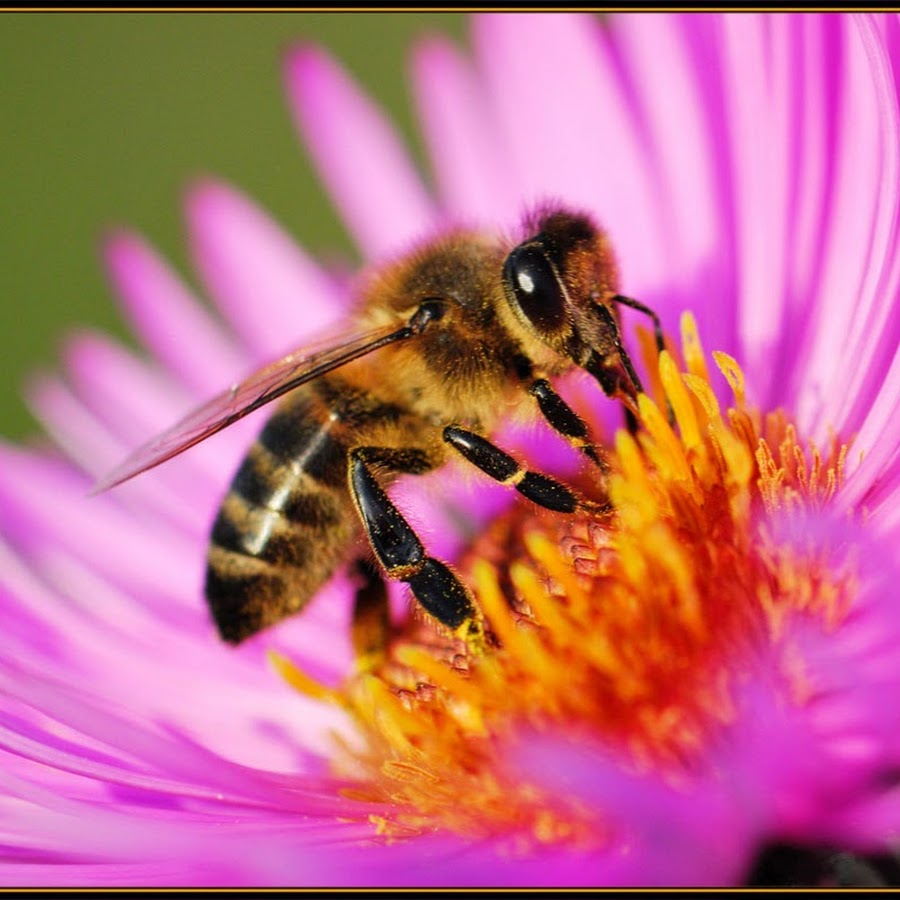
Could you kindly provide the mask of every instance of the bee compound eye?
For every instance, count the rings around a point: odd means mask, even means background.
[[[516,303],[523,314],[539,333],[553,333],[558,332],[565,321],[565,293],[559,277],[542,247],[535,244],[523,244],[513,250],[508,256],[504,265],[504,280]]]

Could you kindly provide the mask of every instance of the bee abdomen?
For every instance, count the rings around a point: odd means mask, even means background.
[[[206,578],[206,596],[222,638],[235,643],[301,609],[340,564],[354,527],[352,508],[346,497],[346,447],[330,433],[331,419],[323,426],[310,416],[309,404],[281,409],[273,416],[239,468],[213,525]]]

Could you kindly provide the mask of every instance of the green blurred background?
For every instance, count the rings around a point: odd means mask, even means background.
[[[0,172],[4,173],[0,202],[0,347],[0,438],[21,438],[38,430],[20,396],[27,373],[53,366],[63,335],[77,324],[104,329],[129,340],[122,319],[100,268],[97,241],[107,225],[123,224],[140,230],[186,274],[180,201],[183,188],[198,174],[218,174],[248,192],[313,251],[349,250],[350,245],[292,130],[281,82],[281,54],[295,41],[311,40],[327,46],[390,112],[417,152],[407,81],[409,44],[418,36],[438,30],[462,42],[467,28],[463,15],[451,13],[23,13],[0,12]]]

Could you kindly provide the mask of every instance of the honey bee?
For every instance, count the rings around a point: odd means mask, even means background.
[[[362,291],[353,334],[324,349],[295,352],[229,389],[138,450],[96,486],[96,492],[109,488],[173,457],[263,405],[288,394],[269,419],[236,472],[211,529],[204,591],[221,638],[235,644],[299,611],[345,561],[364,532],[379,567],[363,562],[368,577],[357,597],[357,616],[386,601],[382,575],[407,583],[420,606],[450,630],[465,637],[479,630],[478,615],[468,589],[446,564],[428,555],[418,536],[386,494],[385,487],[399,475],[431,473],[456,454],[540,506],[563,513],[597,506],[554,478],[526,469],[488,438],[501,413],[520,408],[542,415],[554,430],[598,466],[601,461],[583,420],[555,391],[550,380],[577,366],[586,371],[633,416],[641,384],[620,337],[617,308],[626,305],[652,317],[658,346],[663,347],[660,319],[650,308],[618,293],[616,269],[607,236],[585,215],[554,206],[526,221],[528,238],[515,246],[473,231],[458,230],[429,241],[403,259],[376,272]]]

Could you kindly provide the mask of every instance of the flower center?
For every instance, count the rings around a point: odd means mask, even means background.
[[[381,657],[367,662],[337,691],[315,688],[284,659],[275,660],[284,675],[305,690],[329,695],[350,713],[363,740],[341,752],[334,765],[354,783],[344,793],[363,803],[380,804],[371,818],[385,837],[398,838],[443,827],[472,836],[504,837],[514,849],[557,840],[584,847],[604,841],[603,813],[576,797],[553,796],[507,764],[512,739],[523,732],[580,735],[609,747],[635,772],[649,766],[676,784],[701,749],[728,727],[733,714],[733,691],[763,652],[778,651],[788,701],[803,703],[803,673],[780,638],[787,615],[809,615],[832,627],[845,614],[853,594],[853,573],[831,571],[813,550],[780,541],[779,523],[828,504],[840,486],[846,449],[835,441],[826,453],[803,444],[782,411],[763,415],[747,406],[742,370],[727,354],[712,354],[732,391],[735,404],[723,414],[715,395],[692,317],[682,321],[683,372],[668,351],[659,356],[652,394],[639,397],[640,430],[616,435],[603,485],[614,511],[606,515],[559,515],[521,503],[487,529],[457,566],[485,617],[486,642],[473,647],[415,614],[397,629]]]

